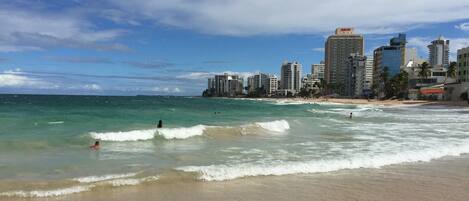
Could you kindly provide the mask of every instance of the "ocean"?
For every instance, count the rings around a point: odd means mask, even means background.
[[[383,106],[334,104],[330,103],[316,104],[274,100],[206,98],[194,97],[136,96],[121,96],[0,95],[0,198],[57,197],[93,191],[98,188],[122,188],[174,180],[188,180],[198,182],[220,182],[254,177],[329,173],[347,169],[380,168],[389,165],[429,161],[448,156],[458,156],[469,151],[469,109],[439,106]],[[98,139],[102,147],[96,151],[88,149]],[[163,128],[155,128],[159,120],[163,121]],[[353,119],[348,117],[353,112]]]

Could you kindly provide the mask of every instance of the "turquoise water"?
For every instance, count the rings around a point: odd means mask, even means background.
[[[426,161],[441,157],[469,152],[469,109],[438,107],[390,107],[363,105],[357,106],[333,104],[300,104],[279,100],[273,101],[221,99],[209,99],[193,97],[162,97],[140,96],[128,97],[0,95],[0,196],[57,196],[91,190],[96,186],[103,185],[115,187],[130,185],[142,185],[148,182],[158,182],[158,178],[174,173],[187,174],[197,180],[208,182],[237,179],[242,177],[307,173],[317,173],[356,168],[372,168],[407,162]],[[97,140],[101,141],[101,149],[95,152],[87,147]],[[164,129],[156,129],[156,123],[161,119],[164,123]],[[353,120],[347,117],[353,112]]]

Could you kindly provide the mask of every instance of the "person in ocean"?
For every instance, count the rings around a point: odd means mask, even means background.
[[[349,118],[352,119],[352,115],[353,115],[351,111]]]
[[[162,120],[159,120],[157,127],[158,128],[162,128],[163,126]]]
[[[100,142],[99,141],[95,141],[94,145],[92,145],[91,144],[90,149],[97,150],[100,148]]]

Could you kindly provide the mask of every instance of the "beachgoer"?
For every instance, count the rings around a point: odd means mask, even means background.
[[[162,120],[159,120],[157,127],[158,128],[162,128],[163,126]]]
[[[352,119],[352,115],[353,115],[351,112],[349,118]]]
[[[100,142],[99,141],[95,141],[95,144],[90,146],[90,149],[97,150],[100,148]]]

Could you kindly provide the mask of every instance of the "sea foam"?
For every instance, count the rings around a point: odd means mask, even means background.
[[[123,178],[136,176],[138,174],[136,173],[128,173],[126,174],[113,174],[97,176],[90,176],[84,177],[74,178],[71,180],[77,181],[81,183],[91,183],[108,180],[114,179],[118,179]]]
[[[184,139],[196,136],[201,136],[208,127],[204,125],[198,125],[191,127],[171,128],[166,128],[158,129],[157,131],[158,135],[162,136],[166,139]]]
[[[36,197],[40,198],[43,197],[50,197],[59,196],[77,193],[88,191],[94,187],[96,186],[94,185],[85,185],[83,186],[75,186],[64,188],[49,190],[43,190],[23,191],[13,191],[0,193],[0,198],[1,196],[8,197],[25,197],[23,198]]]
[[[136,141],[151,140],[156,136],[160,136],[168,140],[177,139],[185,139],[197,136],[201,136],[204,135],[205,131],[209,129],[218,129],[220,133],[223,132],[223,129],[236,129],[236,127],[226,126],[227,127],[217,126],[196,125],[191,127],[167,128],[152,129],[136,130],[129,131],[107,132],[97,133],[99,132],[91,132],[90,135],[93,138],[98,140],[122,142],[127,141]],[[275,120],[277,121],[263,122],[257,122],[250,124],[242,125],[237,128],[245,128],[254,127],[261,128],[268,131],[279,132],[284,132],[290,128],[289,123],[285,120]]]
[[[224,164],[205,166],[186,166],[175,169],[186,172],[195,172],[200,174],[199,179],[206,181],[219,181],[230,180],[238,178],[254,176],[286,175],[295,174],[318,173],[336,171],[346,169],[369,168],[378,168],[389,165],[411,162],[426,162],[446,156],[458,156],[464,153],[469,153],[469,142],[456,146],[443,146],[439,148],[426,149],[415,151],[409,151],[393,154],[369,155],[357,155],[350,158],[327,160],[301,161],[292,161],[252,163],[230,164]]]
[[[257,122],[254,124],[266,130],[277,132],[285,132],[285,131],[290,129],[290,125],[289,125],[288,121],[284,120],[275,120],[277,121],[263,122]]]
[[[156,131],[156,129],[148,129],[144,130],[139,130],[127,131],[121,132],[123,131],[113,132],[106,132],[102,133],[92,132],[90,134],[92,138],[105,141],[116,141],[120,142],[125,141],[132,141],[149,140],[154,138]]]
[[[22,190],[16,191],[4,192],[0,193],[0,197],[10,197],[37,198],[54,197],[61,196],[78,193],[89,191],[96,187],[101,186],[109,186],[114,187],[129,186],[138,185],[145,182],[151,182],[156,181],[160,178],[157,176],[151,176],[140,178],[128,178],[136,175],[133,173],[128,174],[116,175],[92,176],[73,179],[82,183],[89,183],[86,185],[79,185],[68,187],[56,189],[46,190],[38,190],[26,191]]]

